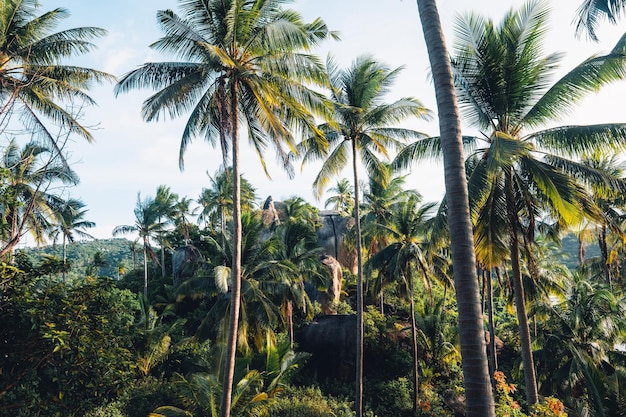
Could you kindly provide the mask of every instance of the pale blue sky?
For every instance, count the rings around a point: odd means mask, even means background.
[[[178,152],[184,119],[145,123],[140,116],[141,102],[151,94],[148,90],[138,91],[115,98],[112,84],[93,89],[91,95],[98,103],[98,107],[88,109],[84,123],[96,126],[94,144],[86,144],[78,139],[70,145],[71,159],[82,183],[70,191],[72,197],[83,199],[89,209],[88,218],[98,225],[89,232],[99,238],[109,238],[114,226],[134,223],[133,211],[138,191],[144,196],[154,195],[158,185],[165,184],[180,195],[195,199],[209,182],[205,172],[212,174],[220,167],[220,152],[199,141],[188,149],[184,173],[178,170]],[[368,52],[391,67],[405,66],[389,99],[412,96],[421,100],[428,108],[435,109],[434,93],[428,77],[428,63],[415,0],[298,0],[291,6],[302,12],[307,19],[322,17],[332,29],[341,32],[342,41],[327,43],[316,52],[324,58],[329,51],[343,68],[361,54]],[[155,11],[168,8],[176,10],[177,0],[109,0],[105,2],[90,0],[41,0],[43,11],[60,6],[68,9],[72,15],[61,27],[95,26],[107,29],[108,36],[98,41],[99,49],[80,60],[80,64],[109,72],[118,77],[147,61],[170,60],[154,53],[147,47],[161,35],[156,25]],[[552,28],[545,52],[568,52],[562,64],[563,72],[593,53],[610,50],[626,28],[626,19],[619,28],[604,23],[599,33],[601,42],[597,44],[583,39],[576,40],[571,23],[575,9],[581,0],[552,0]],[[270,194],[276,200],[298,195],[322,208],[323,200],[316,203],[311,192],[311,183],[316,173],[315,166],[307,167],[291,181],[276,167],[270,167],[273,181],[266,179],[255,156],[246,151],[243,162],[243,174],[256,188],[262,200]],[[626,83],[619,83],[587,100],[567,123],[577,124],[626,121],[622,103],[626,94]],[[519,0],[482,0],[469,2],[462,0],[444,0],[438,2],[449,46],[453,43],[454,16],[472,9],[499,19],[507,9],[524,4]],[[406,185],[420,191],[428,202],[439,200],[443,193],[442,164],[430,164],[415,168]],[[437,122],[412,122],[411,127],[430,134],[437,134]],[[270,152],[265,159],[272,163],[275,156]]]

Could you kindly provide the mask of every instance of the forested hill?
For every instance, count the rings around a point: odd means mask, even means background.
[[[67,245],[67,259],[71,266],[71,270],[68,274],[69,278],[85,277],[90,268],[97,268],[97,275],[110,277],[115,279],[136,267],[141,267],[141,246],[134,242],[123,238],[92,240],[79,241]],[[61,261],[63,257],[63,248],[61,244],[24,248],[19,250],[28,256],[36,266],[47,259],[55,259]],[[133,250],[135,254],[135,261],[133,257]]]
[[[98,275],[116,278],[137,267],[141,268],[142,260],[141,248],[138,243],[122,238],[114,239],[92,240],[80,241],[67,245],[67,258],[72,267],[68,277],[84,277],[89,269],[95,265],[98,269]],[[32,259],[34,263],[38,264],[47,257],[54,257],[62,261],[62,245],[58,244],[43,247],[19,249]],[[574,235],[570,234],[563,237],[561,250],[565,255],[563,261],[569,269],[575,269],[578,263],[578,240]],[[596,241],[586,244],[586,259],[599,256],[599,250]],[[133,261],[133,250],[136,254]]]

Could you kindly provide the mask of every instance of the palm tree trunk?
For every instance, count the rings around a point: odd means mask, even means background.
[[[450,235],[459,322],[459,329],[466,401],[466,417],[495,417],[495,411],[487,360],[481,305],[478,287],[472,229],[465,172],[460,119],[447,49],[435,0],[417,0],[418,7],[431,67],[439,115],[440,136],[444,160],[444,171]]]
[[[356,417],[362,417],[363,413],[363,362],[364,340],[364,330],[363,309],[364,311],[363,288],[362,253],[360,221],[359,194],[359,182],[357,158],[357,149],[356,138],[351,139],[353,162],[354,188],[354,201],[355,205],[354,209],[356,240],[355,248],[357,257],[357,284],[356,305],[357,309],[356,313],[357,319],[356,356],[356,392],[355,405]]]
[[[237,89],[236,84],[232,86],[230,124],[232,135],[232,156],[233,164],[232,168],[233,192],[233,217],[232,280],[230,307],[229,329],[224,371],[220,417],[230,417],[235,362],[238,334],[238,330],[241,290],[241,249],[242,229],[241,214],[239,160],[238,115]]]
[[[513,188],[513,172],[509,170],[506,180],[506,201],[509,226],[511,253],[511,267],[513,279],[513,284],[514,294],[520,337],[522,360],[524,371],[526,394],[528,405],[531,406],[538,403],[538,392],[532,351],[530,330],[525,303],[525,295],[521,272],[519,242],[517,225],[518,221],[516,212]]]
[[[607,229],[606,224],[602,224],[600,231],[598,234],[598,243],[600,250],[603,263],[603,271],[607,282],[610,288],[612,288],[612,280],[609,261],[609,254],[607,242]]]
[[[417,325],[415,315],[415,307],[413,285],[411,273],[408,273],[407,280],[408,280],[410,301],[411,327],[412,334],[413,376],[414,391],[413,394],[413,414],[416,415],[419,405],[419,353],[417,341]]]
[[[286,304],[285,308],[286,312],[286,318],[290,345],[290,349],[293,349],[294,345],[294,337],[293,314],[293,304],[291,300],[286,300]]]
[[[165,267],[165,254],[164,241],[165,240],[161,239],[161,268],[162,278],[164,278],[166,274]]]
[[[66,284],[66,269],[67,249],[66,236],[67,235],[63,234],[63,246],[62,250],[63,262],[63,271],[62,276],[63,284]]]
[[[143,291],[146,302],[148,299],[148,277],[147,256],[147,246],[148,244],[147,239],[144,235],[143,240],[143,256],[144,278],[144,287]]]
[[[494,272],[492,267],[487,273],[486,277],[487,285],[486,283],[487,297],[488,308],[489,314],[488,319],[490,336],[489,345],[489,362],[491,370],[491,376],[497,371],[498,367],[497,355],[495,343],[495,339],[496,335],[495,330],[494,316],[493,293],[493,282],[492,275]]]

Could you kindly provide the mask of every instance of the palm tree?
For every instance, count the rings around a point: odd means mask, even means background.
[[[140,193],[138,193],[136,206],[134,210],[135,217],[135,221],[133,225],[119,225],[114,228],[112,234],[114,236],[132,233],[136,233],[143,244],[143,256],[144,284],[143,293],[145,298],[148,299],[148,270],[147,259],[149,254],[153,259],[156,257],[150,243],[150,239],[156,238],[163,229],[163,223],[159,221],[159,212],[156,206],[154,198],[147,198],[142,200]]]
[[[2,172],[2,218],[4,222],[1,256],[5,255],[11,251],[20,240],[26,227],[37,243],[42,243],[53,215],[52,204],[60,200],[47,190],[53,185],[76,185],[79,180],[75,172],[52,156],[52,152],[46,147],[30,142],[20,148],[15,140],[11,140],[4,150],[0,164]]]
[[[369,56],[361,56],[355,60],[351,67],[345,70],[339,70],[331,59],[327,59],[327,69],[331,84],[331,96],[335,106],[335,116],[333,121],[320,126],[327,140],[323,143],[314,137],[304,141],[299,145],[305,162],[316,159],[323,159],[322,167],[314,181],[313,186],[317,196],[321,195],[331,178],[341,172],[352,157],[352,170],[353,178],[357,265],[357,324],[356,397],[355,406],[358,417],[362,416],[363,290],[363,280],[359,200],[359,184],[358,165],[359,159],[363,162],[371,175],[382,169],[378,154],[388,157],[389,147],[400,149],[404,140],[424,137],[420,132],[392,126],[411,117],[429,118],[431,114],[420,102],[412,98],[402,98],[389,104],[383,102],[383,97],[390,87],[401,69],[392,70],[381,64]]]
[[[60,206],[54,208],[54,218],[55,226],[52,231],[51,236],[54,242],[61,234],[62,240],[62,257],[63,265],[66,266],[67,252],[67,243],[75,243],[75,235],[81,238],[96,239],[92,236],[83,230],[95,227],[95,223],[84,219],[88,210],[85,208],[85,204],[80,200],[71,198],[62,202]],[[63,271],[63,280],[65,283],[66,275]]]
[[[439,144],[443,154],[446,196],[448,209],[447,213],[458,311],[459,315],[459,331],[466,401],[466,412],[468,417],[495,417],[495,409],[487,362],[483,326],[483,322],[476,270],[468,192],[465,172],[460,119],[449,56],[437,7],[436,0],[417,0],[419,13],[429,57],[436,96],[439,118],[440,140]]]
[[[163,226],[172,222],[175,209],[179,196],[171,191],[170,187],[163,185],[158,185],[154,201],[154,208],[158,213],[158,222],[163,224]],[[157,237],[160,246],[161,264],[161,275],[163,279],[166,275],[165,266],[165,247],[170,245],[165,236],[166,230],[164,226]]]
[[[391,165],[383,165],[382,170],[369,178],[367,190],[363,193],[362,213],[361,222],[363,226],[363,239],[366,243],[368,253],[372,255],[376,254],[380,248],[387,246],[388,242],[386,236],[388,231],[385,227],[390,226],[391,221],[394,214],[394,210],[400,204],[407,201],[411,198],[415,197],[419,200],[422,196],[415,190],[405,190],[404,185],[406,177],[393,174]]]
[[[595,232],[595,236],[600,250],[600,265],[606,281],[611,288],[616,274],[612,271],[615,255],[610,249],[608,242],[609,233],[613,233],[619,240],[623,241],[625,236],[622,230],[623,216],[623,211],[625,200],[624,194],[612,187],[601,183],[593,184],[590,188],[593,200],[601,210],[601,218],[595,221],[589,220],[586,224],[589,235],[592,235],[591,231]],[[582,155],[581,160],[590,166],[616,178],[624,179],[624,165],[618,162],[618,155],[597,151]]]
[[[406,296],[410,304],[411,327],[413,348],[413,375],[414,381],[413,412],[416,413],[419,405],[418,398],[419,387],[418,370],[418,355],[417,332],[415,305],[414,279],[415,269],[427,282],[429,272],[423,254],[423,249],[428,239],[426,231],[426,215],[432,209],[433,205],[419,205],[420,200],[419,196],[414,196],[407,201],[399,204],[393,215],[390,225],[386,227],[389,232],[390,244],[383,248],[368,261],[372,268],[377,269],[384,275],[388,275],[398,281],[402,281]]]
[[[416,190],[403,190],[405,177],[392,174],[391,165],[383,165],[383,169],[376,175],[370,176],[367,190],[364,194],[362,207],[363,213],[361,217],[363,239],[368,256],[373,256],[382,248],[387,246],[390,242],[389,228],[394,214],[394,210],[398,208],[398,205],[412,197],[422,199]],[[372,290],[378,295],[380,311],[384,315],[384,297],[385,277],[379,275]]]
[[[324,206],[326,208],[330,207],[335,210],[345,215],[352,215],[354,204],[354,197],[350,181],[346,178],[342,178],[337,182],[336,186],[329,189],[328,191],[334,193],[325,201]]]
[[[623,382],[624,353],[616,351],[616,345],[623,342],[623,336],[626,329],[626,313],[624,300],[617,297],[606,284],[592,282],[582,274],[575,274],[569,286],[567,297],[560,303],[547,306],[549,319],[544,330],[542,348],[538,353],[540,369],[545,378],[542,384],[543,390],[564,399],[570,409],[579,411],[580,415],[591,415],[602,416],[619,414],[618,410],[610,410],[610,403],[617,404],[618,388]]]
[[[153,44],[153,48],[186,60],[179,62],[148,63],[124,76],[116,87],[117,94],[136,88],[151,87],[158,91],[143,104],[143,114],[146,121],[157,120],[163,112],[173,117],[191,111],[182,136],[178,163],[183,167],[183,157],[189,142],[198,135],[213,145],[219,138],[225,168],[228,152],[232,151],[233,205],[233,242],[230,332],[228,345],[221,416],[229,417],[238,326],[241,278],[241,219],[239,145],[240,127],[246,124],[249,138],[266,170],[262,155],[269,143],[273,145],[286,168],[290,167],[288,155],[283,146],[295,150],[292,128],[317,132],[312,111],[326,113],[327,105],[322,95],[307,86],[325,82],[323,67],[315,57],[305,52],[332,34],[321,19],[306,24],[297,12],[282,9],[283,0],[180,0],[181,17],[170,10],[157,12],[157,18],[166,35]]]
[[[232,200],[232,175],[230,175],[230,169],[226,173],[222,167],[212,176],[207,173],[211,184],[210,188],[202,188],[200,196],[197,201],[200,205],[202,209],[197,222],[204,222],[205,227],[217,230],[221,233],[226,233],[226,223],[231,220],[233,207]],[[240,204],[243,211],[252,209],[256,200],[255,190],[249,182],[242,175],[240,186]]]
[[[40,5],[38,0],[1,0],[0,5],[0,84],[0,131],[6,129],[14,112],[19,112],[21,121],[25,127],[33,136],[41,138],[61,157],[56,141],[41,117],[42,115],[71,132],[80,135],[89,141],[93,139],[90,133],[63,104],[74,105],[93,104],[92,100],[85,92],[93,82],[101,82],[115,79],[111,75],[89,68],[62,64],[62,60],[86,53],[95,48],[90,41],[104,35],[106,31],[93,27],[85,27],[69,29],[58,32],[53,31],[60,21],[70,15],[66,9],[59,8],[37,15]]]
[[[595,41],[598,41],[596,30],[600,20],[606,17],[610,23],[615,24],[622,14],[626,9],[626,1],[622,0],[584,0],[576,12],[576,33],[581,35],[581,32],[586,31],[590,38]]]
[[[556,66],[559,55],[542,56],[541,43],[547,27],[548,7],[546,3],[531,0],[518,11],[507,13],[499,26],[495,26],[491,21],[471,13],[458,21],[458,39],[452,65],[455,72],[458,95],[469,121],[488,134],[487,138],[468,138],[468,143],[486,140],[487,146],[477,150],[477,162],[469,180],[469,188],[477,214],[477,251],[481,252],[483,243],[493,249],[495,237],[500,244],[505,243],[510,256],[520,334],[527,400],[530,406],[538,401],[520,260],[520,239],[524,238],[524,249],[534,241],[536,213],[542,209],[564,224],[578,223],[583,215],[597,213],[589,196],[578,182],[578,177],[590,183],[604,182],[620,189],[624,187],[616,178],[602,171],[577,162],[573,157],[590,148],[623,149],[626,144],[626,125],[565,126],[528,133],[524,131],[549,123],[568,112],[584,95],[626,75],[623,53],[625,41],[621,40],[610,55],[595,56],[583,62],[550,87],[548,81]],[[507,230],[491,230],[499,225]],[[531,274],[533,260],[529,259]],[[508,240],[499,237],[508,235]]]
[[[182,197],[174,206],[174,210],[172,216],[176,229],[182,233],[185,244],[189,244],[190,237],[189,232],[189,228],[191,217],[197,214],[197,208],[191,208],[191,204],[193,200],[186,197]]]
[[[524,249],[534,240],[536,214],[540,208],[563,223],[574,223],[593,211],[593,204],[576,178],[592,183],[604,182],[623,190],[621,181],[606,173],[593,169],[570,158],[592,148],[623,149],[626,125],[565,126],[524,134],[523,130],[547,124],[569,111],[584,95],[624,76],[623,39],[609,55],[592,57],[568,73],[550,88],[548,80],[560,55],[541,56],[541,41],[545,33],[548,10],[544,3],[529,2],[517,13],[509,12],[498,27],[484,18],[471,14],[459,20],[456,54],[452,63],[460,101],[471,123],[490,134],[485,138],[488,148],[479,149],[475,160],[471,162],[469,186],[473,209],[477,219],[476,233],[477,251],[480,255],[488,247],[492,252],[493,259],[510,253],[526,380],[528,404],[534,404],[538,399],[532,356],[520,265],[520,238],[524,237]],[[440,153],[437,137],[416,144],[406,151],[407,155]],[[466,137],[466,141],[475,148],[480,138]]]

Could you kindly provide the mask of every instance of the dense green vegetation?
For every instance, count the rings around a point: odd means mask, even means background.
[[[91,240],[87,207],[63,193],[78,181],[63,152],[69,134],[92,138],[76,117],[76,99],[89,105],[88,84],[111,77],[96,70],[63,65],[62,60],[89,51],[102,29],[83,28],[54,33],[54,26],[66,13],[62,8],[40,15],[37,1],[0,0],[0,84],[2,147],[0,169],[0,414],[22,416],[150,417],[441,416],[593,417],[626,415],[626,301],[625,176],[615,156],[626,149],[626,124],[551,127],[587,93],[626,77],[625,38],[611,52],[587,59],[556,82],[550,79],[559,56],[541,51],[548,9],[544,2],[530,1],[497,24],[472,12],[459,18],[450,70],[463,116],[485,135],[464,138],[467,214],[470,259],[460,259],[455,249],[463,220],[451,188],[442,202],[427,202],[406,182],[402,171],[417,160],[446,156],[446,133],[434,138],[400,126],[407,118],[431,114],[413,97],[387,103],[384,96],[398,72],[365,55],[344,71],[309,54],[310,48],[335,34],[319,19],[306,24],[297,13],[282,8],[283,1],[180,0],[181,14],[162,10],[157,16],[165,35],[152,46],[184,61],[147,64],[121,78],[116,93],[149,86],[157,91],[143,105],[147,122],[168,111],[173,116],[191,113],[181,140],[180,164],[188,142],[198,136],[221,146],[223,164],[196,201],[160,185],[153,196],[137,196],[134,224],[116,226],[114,236],[131,235],[131,239]],[[287,170],[296,159],[324,161],[314,186],[320,193],[335,179],[327,205],[338,210],[330,217],[295,195],[284,202],[260,201],[251,183],[240,174],[238,140],[244,126],[263,163],[263,150],[272,142]],[[43,247],[15,250],[26,232]],[[594,28],[596,14],[581,9],[581,24]],[[351,161],[353,181],[336,178]],[[368,169],[365,181],[359,178],[359,160]],[[17,121],[24,123],[17,138],[10,135]],[[611,5],[609,17],[619,16],[618,5]],[[57,137],[50,134],[50,124],[61,129]]]

